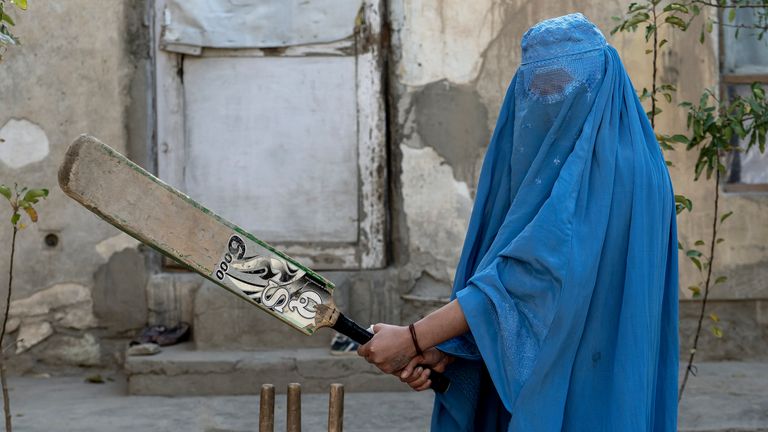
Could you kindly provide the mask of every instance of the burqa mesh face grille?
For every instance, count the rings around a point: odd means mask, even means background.
[[[516,96],[521,101],[527,101],[550,104],[562,101],[576,89],[581,89],[583,93],[591,95],[596,92],[596,87],[599,83],[604,73],[605,62],[602,50],[595,51],[535,62],[521,66],[518,72],[520,78],[516,90]]]

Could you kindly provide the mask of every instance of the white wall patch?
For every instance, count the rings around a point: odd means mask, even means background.
[[[139,247],[140,242],[127,234],[121,233],[108,238],[96,244],[95,248],[99,255],[107,262],[115,253],[128,249]]]
[[[10,119],[0,130],[0,138],[5,142],[0,142],[0,161],[11,168],[20,168],[35,162],[43,160],[49,153],[49,141],[45,133],[41,127],[25,119]]]

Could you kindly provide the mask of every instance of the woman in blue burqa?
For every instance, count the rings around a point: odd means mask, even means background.
[[[579,13],[540,22],[525,33],[522,40],[522,63],[509,86],[481,172],[470,223],[456,274],[451,302],[409,327],[376,324],[374,338],[358,352],[387,373],[395,373],[417,390],[429,389],[429,371],[424,365],[443,372],[453,381],[447,392],[436,395],[431,428],[436,431],[676,431],[678,355],[677,316],[677,249],[674,196],[668,172],[653,131],[618,55],[595,26]]]

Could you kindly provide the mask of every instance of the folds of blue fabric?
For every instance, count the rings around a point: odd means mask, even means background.
[[[481,392],[494,392],[512,416],[507,429],[517,431],[603,430],[674,430],[676,402],[670,400],[677,386],[676,302],[677,298],[676,236],[671,184],[650,126],[613,47],[605,50],[605,75],[581,134],[542,203],[523,203],[528,213],[516,211],[517,199],[538,199],[531,178],[524,178],[516,191],[504,163],[510,160],[512,149],[514,102],[509,91],[483,166],[469,232],[455,279],[468,282],[455,293],[469,323],[471,334],[441,345],[440,349],[463,358],[448,370],[453,380],[465,383],[437,399],[432,430],[477,430],[477,415],[490,415],[478,402]],[[488,369],[493,385],[481,381],[483,365]]]

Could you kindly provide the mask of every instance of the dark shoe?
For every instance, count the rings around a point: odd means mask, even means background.
[[[189,338],[190,328],[189,324],[181,322],[178,326],[168,328],[163,325],[155,325],[144,328],[136,340],[131,341],[130,346],[141,344],[152,343],[162,346],[167,346],[176,344],[185,341]]]
[[[340,356],[356,355],[359,344],[343,334],[337,333],[333,339],[330,350],[330,354]]]

